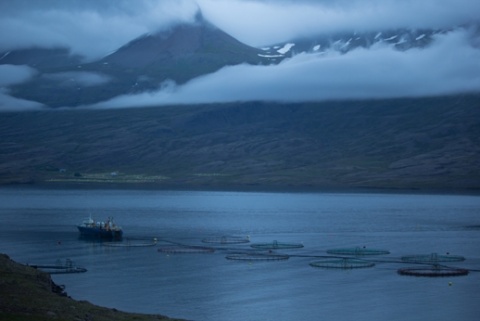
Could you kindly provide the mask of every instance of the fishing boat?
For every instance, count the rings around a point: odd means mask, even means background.
[[[93,220],[90,215],[88,219],[84,220],[82,224],[77,226],[78,229],[82,236],[95,237],[101,238],[116,239],[122,239],[123,231],[121,227],[115,224],[112,217],[110,217],[104,222],[97,221]]]

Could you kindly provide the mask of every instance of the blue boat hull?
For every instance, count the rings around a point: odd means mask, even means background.
[[[108,230],[100,228],[94,227],[89,227],[77,226],[78,229],[82,236],[95,237],[101,238],[116,239],[121,239],[123,235],[123,231],[121,230]]]

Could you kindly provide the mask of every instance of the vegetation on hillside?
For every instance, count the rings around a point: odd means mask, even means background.
[[[155,187],[179,187],[194,188],[215,187],[352,188],[476,189],[480,188],[480,97],[476,95],[413,99],[347,101],[295,104],[277,104],[262,102],[192,106],[177,106],[115,110],[69,110],[21,113],[4,113],[0,115],[0,183],[35,183],[54,182],[69,183],[148,184]]]
[[[132,320],[141,321],[173,321],[179,319],[172,319],[159,315],[146,315],[122,312],[115,309],[110,309],[96,306],[86,301],[76,301],[68,297],[61,287],[55,284],[47,273],[36,270],[32,267],[23,265],[12,261],[6,254],[0,254],[0,320],[19,321],[65,320],[86,321],[128,321]]]

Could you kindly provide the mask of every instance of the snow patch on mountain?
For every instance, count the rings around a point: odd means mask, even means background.
[[[4,58],[10,54],[10,51],[6,52],[3,56],[2,54],[2,57],[0,57],[0,60],[4,59]]]
[[[280,54],[276,55],[260,54],[259,54],[258,55],[259,57],[268,58],[282,58],[285,56]]]
[[[261,48],[261,50],[265,51],[265,54],[258,54],[259,57],[266,58],[276,59],[281,58],[285,58],[286,53],[288,53],[295,45],[295,43],[287,43],[283,45],[277,45],[270,47],[265,47]]]
[[[386,41],[391,41],[396,39],[397,37],[398,39],[398,35],[395,35],[388,38],[382,40]]]
[[[295,43],[288,43],[286,44],[281,48],[277,50],[277,52],[284,55],[285,54],[291,50],[295,45]]]
[[[418,41],[426,37],[426,35],[424,34],[421,35],[415,38],[416,41]]]

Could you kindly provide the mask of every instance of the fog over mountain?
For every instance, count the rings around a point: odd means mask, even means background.
[[[171,85],[157,92],[152,92],[121,96],[106,102],[99,103],[94,107],[127,107],[135,105],[148,106],[167,104],[182,104],[260,100],[297,102],[306,101],[317,101],[335,99],[352,99],[431,96],[479,91],[480,87],[480,50],[470,47],[463,31],[458,31],[439,37],[429,49],[417,49],[404,52],[398,51],[388,46],[379,46],[369,49],[358,49],[344,55],[334,51],[323,53],[301,53],[290,58],[277,65],[255,66],[245,64],[226,67],[215,73],[194,79],[182,86]]]
[[[360,32],[402,28],[419,29],[442,29],[479,20],[477,13],[480,9],[480,3],[470,0],[444,0],[440,1],[428,0],[306,0],[295,1],[291,0],[232,0],[228,1],[210,0],[197,0],[205,17],[241,41],[253,46],[264,46],[272,43],[285,41],[296,38],[313,36],[324,33],[335,33],[341,31],[356,31]]]
[[[13,1],[0,0],[0,28],[2,32],[0,47],[0,110],[38,109],[46,102],[18,93],[22,84],[55,83],[51,90],[59,91],[57,82],[71,79],[81,88],[103,92],[106,85],[117,81],[116,74],[103,73],[100,69],[72,70],[72,66],[80,66],[101,61],[133,40],[146,35],[153,35],[197,22],[199,12],[208,23],[248,46],[264,50],[263,58],[279,54],[280,58],[257,63],[250,61],[226,63],[219,69],[214,68],[191,79],[165,81],[168,76],[156,78],[146,75],[141,79],[150,79],[149,91],[127,90],[106,95],[98,101],[93,100],[71,104],[67,100],[63,106],[83,105],[98,108],[107,108],[257,100],[280,101],[313,101],[329,99],[351,99],[430,96],[480,91],[480,49],[479,22],[480,2],[472,0],[417,1],[381,0],[326,1],[252,0],[180,0],[170,1],[148,0],[131,1],[83,0]],[[70,67],[62,70],[61,66],[41,66],[41,62],[29,63],[5,62],[11,52],[32,48],[56,49],[65,47],[67,51],[52,60],[70,59]],[[401,48],[407,32],[415,36],[408,41],[409,48]],[[327,45],[321,39],[333,39]],[[335,40],[333,36],[339,34],[345,35]],[[367,41],[361,45],[352,45],[361,41]]]

